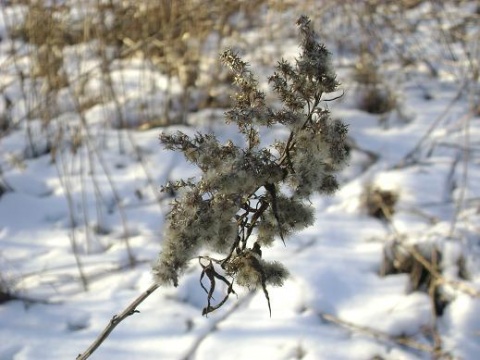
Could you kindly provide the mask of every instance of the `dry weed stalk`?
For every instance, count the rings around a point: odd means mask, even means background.
[[[230,141],[222,146],[213,134],[198,134],[192,138],[181,132],[161,135],[161,140],[167,149],[183,152],[185,158],[201,170],[202,175],[199,181],[184,181],[168,184],[164,190],[180,192],[179,198],[174,201],[168,217],[163,249],[154,268],[155,280],[162,284],[178,285],[178,278],[201,249],[207,248],[225,256],[219,259],[201,256],[209,261],[203,264],[202,278],[205,274],[210,282],[204,314],[217,310],[233,291],[233,284],[263,289],[270,310],[270,301],[267,289],[268,284],[281,286],[288,273],[279,263],[263,261],[261,247],[270,246],[278,235],[284,243],[288,235],[313,223],[312,209],[307,202],[313,193],[332,194],[338,186],[334,175],[345,165],[348,155],[346,140],[347,127],[340,121],[331,119],[329,111],[321,107],[324,94],[334,92],[338,86],[328,50],[317,39],[307,18],[302,16],[298,22],[302,36],[300,56],[293,65],[284,60],[280,61],[269,81],[283,104],[279,111],[266,105],[264,92],[259,91],[257,81],[246,64],[231,49],[222,54],[221,59],[232,71],[239,90],[234,97],[234,108],[226,113],[226,120],[236,124],[244,139],[244,145],[239,146]],[[260,127],[283,126],[290,132],[288,138],[271,146],[261,147]],[[214,307],[210,303],[215,289],[216,279],[222,281],[227,286],[227,293],[222,301]],[[289,187],[290,194],[285,193],[284,187]]]
[[[246,63],[229,49],[222,54],[222,61],[230,67],[239,90],[234,99],[235,107],[226,113],[226,119],[237,124],[239,132],[244,136],[244,146],[239,146],[230,141],[222,146],[213,134],[197,134],[193,139],[182,133],[162,134],[161,139],[167,148],[182,151],[187,160],[197,165],[202,172],[202,178],[196,182],[190,180],[167,184],[165,191],[173,190],[181,196],[173,202],[168,218],[167,231],[158,261],[153,268],[155,283],[120,314],[115,316],[86,352],[79,355],[77,359],[87,359],[122,320],[137,312],[136,307],[160,286],[169,284],[178,285],[179,278],[188,266],[191,259],[197,257],[202,268],[200,284],[207,294],[207,306],[202,310],[205,315],[223,306],[232,292],[234,283],[251,289],[262,288],[271,314],[270,300],[266,285],[281,286],[289,273],[280,263],[267,261],[262,258],[262,246],[267,247],[279,237],[284,243],[290,233],[313,224],[313,210],[307,202],[313,193],[332,194],[338,186],[334,175],[345,165],[348,158],[346,139],[347,128],[341,121],[331,119],[328,111],[321,107],[324,94],[336,91],[338,84],[330,60],[330,55],[325,46],[319,43],[308,18],[302,15],[297,22],[301,35],[301,54],[294,65],[282,60],[269,80],[283,105],[279,110],[265,105],[265,94],[258,90],[258,83]],[[286,127],[289,131],[288,139],[276,142],[275,147],[261,147],[259,128],[275,125]],[[217,281],[226,285],[226,295],[217,304],[213,304]],[[197,254],[205,247],[225,256],[221,260]],[[206,288],[201,281],[205,278],[210,281]],[[286,185],[290,190],[290,195],[282,192]]]
[[[406,336],[393,336],[381,331],[365,326],[360,325],[347,321],[328,313],[319,313],[319,317],[324,321],[338,325],[347,328],[352,332],[365,334],[379,340],[391,342],[411,349],[423,351],[433,355],[437,358],[448,354],[444,354],[440,352],[434,347],[426,345]]]

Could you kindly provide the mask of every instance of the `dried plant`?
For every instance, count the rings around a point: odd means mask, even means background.
[[[77,359],[85,360],[98,348],[121,321],[138,312],[137,307],[158,288],[165,285],[178,285],[180,277],[193,259],[198,259],[201,267],[200,285],[207,294],[207,303],[203,310],[204,316],[225,304],[230,294],[234,293],[234,285],[262,289],[271,312],[268,285],[281,286],[288,275],[287,269],[279,262],[262,259],[262,247],[270,246],[278,238],[284,242],[291,233],[314,223],[314,211],[308,199],[315,193],[331,194],[339,187],[334,175],[347,163],[349,152],[346,144],[347,128],[340,120],[332,119],[328,110],[321,106],[324,95],[336,91],[338,86],[328,50],[319,42],[308,18],[302,15],[297,22],[301,33],[301,53],[294,65],[282,60],[277,65],[276,70],[269,80],[283,105],[277,109],[267,106],[264,93],[259,90],[257,81],[245,62],[232,50],[225,51],[220,58],[232,70],[238,91],[234,97],[234,108],[226,113],[226,120],[236,124],[245,141],[243,145],[235,145],[231,140],[222,145],[213,134],[198,134],[192,138],[181,132],[173,134],[163,134],[159,137],[166,148],[183,152],[186,159],[197,166],[203,173],[198,180],[183,180],[166,184],[164,192],[179,194],[168,215],[163,248],[153,269],[155,282],[120,313],[114,316],[102,332],[84,353],[78,355]],[[260,128],[274,126],[286,127],[290,132],[286,139],[267,146],[261,146]],[[226,295],[217,302],[213,297],[218,282],[226,287]],[[202,249],[209,249],[224,256],[220,259],[199,254]],[[210,281],[208,286],[204,285],[203,279]]]
[[[362,195],[361,202],[362,200],[362,206],[366,209],[367,214],[381,220],[389,219],[395,212],[397,203],[399,198],[399,194],[395,191],[387,190],[382,189],[371,184],[368,184],[365,189]]]
[[[221,55],[221,61],[231,69],[238,91],[233,99],[234,107],[225,114],[227,122],[235,123],[245,140],[241,146],[229,141],[222,145],[213,134],[198,134],[192,137],[180,132],[159,136],[166,149],[181,151],[188,161],[198,166],[202,174],[198,180],[179,181],[167,184],[165,191],[174,191],[180,195],[173,203],[168,217],[163,249],[153,271],[157,283],[178,285],[180,275],[185,271],[191,259],[198,258],[202,267],[201,280],[206,276],[210,281],[210,288],[203,287],[207,294],[207,304],[202,313],[207,314],[223,305],[233,290],[234,283],[250,288],[262,288],[270,308],[267,285],[281,286],[289,273],[280,263],[267,261],[262,258],[262,247],[270,246],[279,237],[284,243],[289,234],[314,224],[314,212],[308,200],[314,193],[331,194],[339,187],[334,174],[345,166],[348,155],[346,144],[347,127],[339,120],[332,119],[328,110],[321,106],[325,94],[336,91],[338,86],[328,50],[319,42],[308,18],[302,15],[297,22],[301,35],[301,54],[293,65],[284,60],[279,61],[269,81],[282,104],[278,109],[268,106],[263,92],[258,89],[258,82],[246,63],[231,49]],[[286,127],[290,134],[285,140],[261,147],[260,128],[274,126]],[[227,288],[225,298],[215,305],[212,304],[216,281],[224,283]],[[224,255],[219,259],[197,254],[205,248]]]
[[[442,274],[441,264],[443,252],[433,244],[427,243],[420,245],[416,245],[410,248],[406,247],[397,241],[386,243],[384,250],[381,270],[379,275],[384,276],[395,274],[408,274],[409,278],[409,291],[423,291],[430,295],[432,303],[432,309],[437,316],[441,316],[445,308],[452,300],[448,293],[432,272],[432,269],[439,274]]]

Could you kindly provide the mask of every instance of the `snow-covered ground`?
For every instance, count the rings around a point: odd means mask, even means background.
[[[342,99],[324,104],[349,125],[352,147],[351,165],[341,174],[341,189],[332,197],[312,199],[317,219],[313,226],[263,252],[266,259],[281,261],[292,274],[283,287],[269,289],[272,311],[271,318],[263,292],[249,292],[236,287],[238,297],[232,296],[226,306],[204,318],[200,314],[207,301],[199,282],[200,270],[195,261],[177,288],[160,288],[138,307],[139,313],[123,321],[91,357],[95,359],[425,359],[433,358],[474,359],[480,358],[480,125],[478,80],[465,86],[451,72],[432,77],[420,68],[402,71],[393,66],[386,81],[399,99],[396,109],[382,116],[359,110],[358,101],[362,88],[351,80],[351,63],[333,47],[338,76],[346,93]],[[166,181],[196,176],[195,170],[177,153],[163,151],[157,139],[162,128],[141,128],[135,111],[147,108],[148,120],[161,116],[166,95],[181,102],[183,94],[180,82],[150,70],[137,59],[127,58],[112,65],[112,77],[119,101],[100,101],[79,115],[70,90],[60,89],[47,130],[41,116],[29,116],[30,109],[43,106],[37,96],[25,97],[22,92],[38,86],[33,79],[17,80],[19,67],[28,67],[29,58],[12,61],[5,18],[12,19],[18,8],[2,5],[0,55],[0,116],[10,116],[14,125],[0,132],[0,285],[18,299],[0,303],[0,360],[73,359],[87,348],[110,320],[152,283],[150,268],[161,249],[163,221],[171,199],[159,189]],[[290,60],[297,52],[294,21],[295,11],[278,18],[268,18],[283,36],[267,41],[257,29],[244,32],[245,55],[263,82],[280,54]],[[441,256],[429,283],[414,291],[409,274],[397,271],[382,277],[386,256],[397,244],[412,261],[413,246],[437,248]],[[221,121],[224,109],[205,109],[187,115],[188,126],[169,126],[168,131],[213,131],[223,139],[240,136]],[[384,218],[369,215],[367,205],[374,189],[398,198]],[[90,98],[102,97],[101,73],[95,76],[96,62],[85,49],[82,66],[89,67],[91,76],[85,86]],[[76,71],[75,55],[83,51],[78,47],[63,49],[72,73]],[[56,151],[50,148],[53,137],[64,133]],[[271,129],[265,139],[285,136],[280,130]],[[442,299],[444,306],[436,312],[432,301]],[[156,89],[144,93],[146,77]],[[419,31],[434,38],[422,24]],[[473,31],[479,33],[478,13]],[[471,50],[478,55],[479,40]],[[423,260],[432,260],[424,253],[418,253]],[[20,50],[28,45],[14,42]]]

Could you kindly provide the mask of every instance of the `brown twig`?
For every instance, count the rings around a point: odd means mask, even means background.
[[[456,94],[450,101],[447,105],[443,112],[435,119],[424,134],[419,140],[413,148],[403,157],[401,161],[394,166],[393,169],[397,169],[405,167],[417,161],[415,157],[417,153],[422,147],[427,139],[431,137],[434,132],[434,129],[438,127],[441,123],[448,115],[453,107],[460,99],[463,91],[465,87],[464,83],[460,88]]]
[[[134,314],[139,312],[136,308],[148,297],[161,285],[155,283],[153,284],[129,305],[118,315],[114,315],[100,335],[98,336],[85,352],[77,356],[76,360],[84,360],[89,358],[93,353],[106,339],[118,324],[124,320],[128,317]]]
[[[331,323],[336,324],[349,329],[349,330],[359,332],[374,337],[375,339],[392,342],[413,349],[423,351],[423,352],[434,353],[435,349],[434,347],[418,342],[406,336],[393,336],[387,333],[365,326],[358,325],[351,322],[346,321],[327,313],[319,313],[320,318],[324,321]]]
[[[480,298],[480,292],[473,287],[464,282],[445,278],[432,264],[429,260],[428,260],[420,253],[416,247],[404,245],[399,242],[398,245],[405,249],[428,271],[435,280],[436,285],[448,285],[471,296],[476,298]]]

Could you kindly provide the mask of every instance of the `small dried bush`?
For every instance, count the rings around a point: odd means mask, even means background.
[[[53,45],[62,46],[66,43],[67,36],[69,30],[67,26],[59,20],[58,12],[55,6],[48,6],[43,0],[29,4],[26,12],[24,22],[13,26],[12,35],[15,38],[19,38],[33,45],[40,46],[47,42]]]
[[[397,102],[395,94],[392,91],[385,83],[379,71],[379,66],[375,63],[375,59],[364,51],[356,64],[351,78],[358,83],[356,90],[356,98],[358,108],[372,114],[384,114],[394,110],[397,106]]]
[[[389,112],[395,109],[397,105],[397,102],[395,97],[391,90],[386,87],[382,87],[377,85],[369,86],[362,89],[357,95],[357,104],[359,109],[367,112],[373,114],[384,114]]]
[[[367,47],[361,47],[359,56],[351,74],[351,78],[356,82],[355,91],[356,104],[359,109],[372,114],[376,114],[380,115],[388,113],[397,108],[397,100],[395,95],[391,89],[387,84],[381,71],[381,65],[375,55],[370,53]]]
[[[2,274],[0,274],[0,305],[3,303],[13,300],[17,299],[16,298],[12,293],[10,289],[11,289],[7,281],[3,278]],[[0,184],[0,197],[1,195],[1,182]]]
[[[8,189],[6,185],[2,183],[1,178],[0,179],[0,199],[8,190]]]
[[[234,107],[225,114],[227,122],[236,124],[245,141],[238,145],[231,141],[221,144],[213,134],[198,134],[192,137],[180,132],[160,135],[161,142],[168,149],[182,152],[186,159],[200,168],[201,176],[198,180],[179,181],[167,184],[165,191],[174,191],[180,195],[173,203],[167,221],[163,247],[153,271],[157,283],[178,285],[179,278],[193,259],[198,258],[202,269],[200,281],[206,277],[210,283],[209,289],[201,284],[207,294],[207,304],[202,313],[207,314],[223,305],[233,290],[234,283],[250,288],[262,288],[270,308],[267,285],[281,286],[289,273],[279,262],[266,261],[262,256],[262,248],[271,246],[277,238],[285,242],[289,234],[314,224],[314,212],[308,198],[315,193],[332,194],[339,187],[334,174],[344,167],[348,158],[346,142],[347,128],[341,121],[332,119],[328,110],[322,106],[322,95],[336,91],[338,86],[328,50],[319,42],[308,18],[302,15],[297,22],[301,35],[301,54],[293,65],[285,60],[279,61],[269,81],[281,102],[280,108],[267,107],[264,93],[258,89],[258,82],[246,63],[231,49],[221,55],[222,62],[231,69],[238,91],[233,98]],[[270,145],[261,146],[260,129],[280,125],[288,130],[289,136]],[[227,286],[227,293],[221,302],[212,304],[216,281]],[[223,257],[198,256],[201,249],[210,249]]]
[[[410,283],[409,291],[422,291],[428,293],[431,297],[433,304],[433,308],[436,315],[442,315],[445,308],[451,300],[443,290],[435,283],[436,279],[432,274],[432,268],[439,273],[442,254],[434,245],[430,244],[415,245],[410,250],[396,242],[392,242],[385,246],[382,264],[381,276],[385,276],[393,274],[408,274]],[[424,265],[428,263],[428,268]]]
[[[381,83],[381,78],[378,72],[378,66],[375,65],[375,60],[371,56],[364,53],[359,57],[359,61],[355,65],[354,70],[352,74],[352,79],[358,83],[362,85],[375,85]]]
[[[395,212],[395,207],[399,198],[399,194],[393,191],[381,189],[372,185],[367,185],[362,195],[361,201],[362,205],[366,210],[367,214],[376,218],[384,220],[385,219],[390,219]]]
[[[10,294],[7,290],[0,286],[0,304],[10,301],[15,299],[15,297]]]
[[[37,47],[31,51],[32,59],[31,76],[36,78],[41,77],[45,79],[49,91],[65,87],[68,83],[66,76],[63,72],[63,48],[73,43],[71,31],[68,23],[62,20],[62,10],[55,6],[49,5],[44,1],[38,1],[28,5],[23,23],[17,24],[12,24],[10,31],[12,38],[19,38]]]

